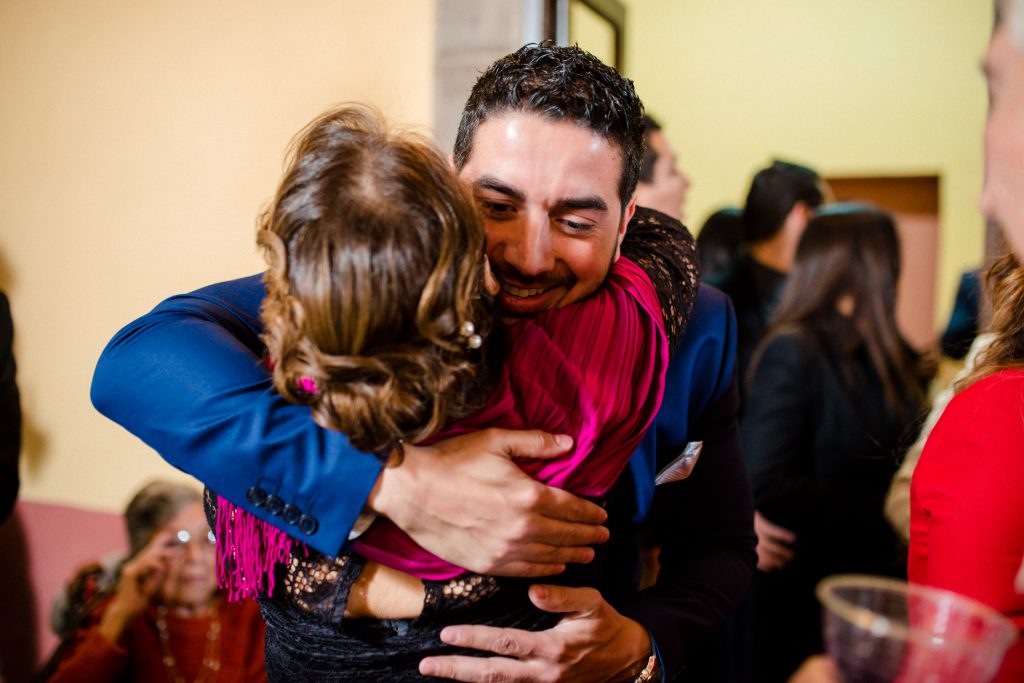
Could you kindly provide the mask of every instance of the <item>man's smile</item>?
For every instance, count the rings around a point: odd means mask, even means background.
[[[514,316],[533,316],[544,310],[555,307],[564,295],[567,287],[561,283],[548,283],[542,286],[535,284],[531,286],[514,285],[503,281],[499,278],[501,288],[496,298],[499,308],[506,314]]]
[[[510,285],[503,285],[503,290],[510,295],[520,298],[526,298],[536,296],[544,293],[549,288],[523,288]]]

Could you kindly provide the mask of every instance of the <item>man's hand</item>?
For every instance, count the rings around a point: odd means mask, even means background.
[[[754,520],[754,527],[758,540],[756,550],[758,558],[757,569],[767,572],[785,567],[794,557],[792,545],[796,540],[796,535],[791,531],[769,521],[759,513],[755,511]]]
[[[568,562],[585,563],[593,559],[591,545],[607,541],[609,531],[601,525],[608,518],[603,508],[566,492],[541,484],[522,472],[510,457],[552,458],[562,454],[572,446],[571,438],[542,432],[489,429],[449,439],[427,447],[404,446],[404,461],[386,466],[366,503],[370,509],[391,519],[422,546],[443,559],[477,573],[510,576],[541,576],[560,573]]]
[[[441,640],[448,644],[495,653],[500,657],[442,656],[423,659],[419,668],[421,674],[469,682],[500,681],[514,683],[576,682],[585,683],[632,681],[646,663],[652,651],[651,641],[644,627],[612,609],[594,589],[536,585],[530,588],[530,599],[539,609],[566,614],[553,629],[539,632],[484,626],[453,626],[442,629]]]

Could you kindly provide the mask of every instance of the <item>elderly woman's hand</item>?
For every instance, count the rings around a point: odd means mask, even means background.
[[[100,632],[110,643],[117,645],[128,624],[148,607],[157,593],[167,573],[168,565],[174,550],[171,544],[173,532],[169,530],[163,530],[156,533],[150,541],[138,554],[123,565],[114,597],[102,616],[99,626]]]

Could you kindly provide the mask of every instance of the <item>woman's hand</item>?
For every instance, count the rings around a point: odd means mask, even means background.
[[[112,644],[118,644],[128,624],[152,603],[168,571],[168,565],[174,550],[170,545],[174,532],[166,530],[156,533],[150,541],[138,554],[123,565],[114,597],[103,614],[99,626],[101,634]]]

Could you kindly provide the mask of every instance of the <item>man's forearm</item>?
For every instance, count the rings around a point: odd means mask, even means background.
[[[97,409],[151,446],[171,464],[192,475],[235,504],[328,555],[336,555],[344,544],[383,465],[375,456],[352,449],[343,435],[317,427],[305,407],[290,405],[273,392],[269,376],[262,364],[257,312],[262,290],[257,280],[251,279],[210,287],[195,294],[172,298],[119,332],[103,352],[94,376],[91,396]]]

